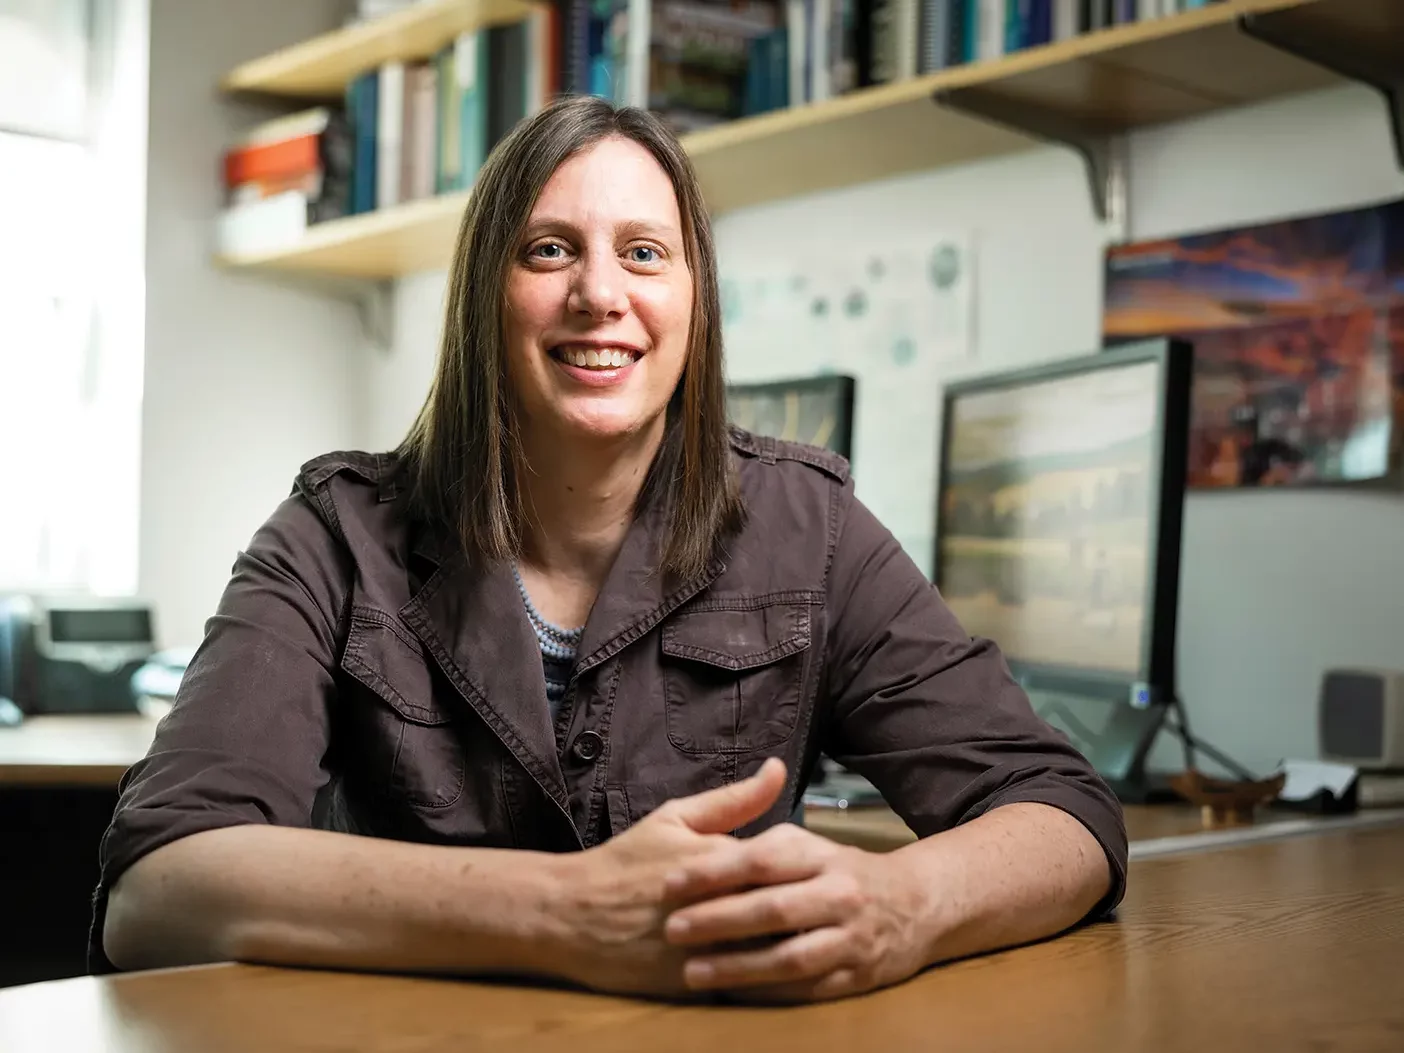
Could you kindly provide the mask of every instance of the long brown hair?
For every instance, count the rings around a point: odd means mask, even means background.
[[[648,149],[671,180],[681,213],[686,254],[694,284],[693,313],[684,371],[667,409],[664,441],[641,493],[641,503],[658,502],[667,523],[661,569],[681,580],[703,571],[723,535],[741,524],[742,507],[731,464],[726,416],[720,310],[715,252],[708,215],[692,165],[674,134],[652,113],[590,96],[567,96],[556,100],[501,139],[480,170],[459,229],[448,284],[446,313],[436,371],[428,397],[397,452],[409,474],[415,513],[460,540],[467,558],[476,564],[514,559],[520,555],[526,514],[519,483],[527,470],[504,360],[503,318],[508,274],[539,192],[565,160],[608,136],[625,137]]]

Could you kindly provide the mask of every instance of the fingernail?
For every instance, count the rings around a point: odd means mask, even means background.
[[[714,977],[715,973],[714,967],[709,963],[704,961],[690,961],[685,968],[685,979],[690,983],[699,984],[708,982]]]
[[[666,924],[666,930],[668,935],[676,937],[686,935],[690,930],[690,924],[688,920],[682,917],[676,915],[669,918]]]
[[[687,880],[685,872],[679,871],[669,872],[665,877],[665,889],[669,891],[674,891],[684,886]]]

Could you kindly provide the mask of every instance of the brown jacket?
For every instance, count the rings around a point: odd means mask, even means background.
[[[993,643],[965,635],[935,589],[853,492],[845,461],[826,452],[736,432],[732,441],[748,522],[703,576],[665,591],[654,571],[660,517],[646,510],[636,520],[588,619],[570,687],[552,725],[539,650],[509,567],[478,571],[409,518],[393,460],[385,455],[335,453],[305,464],[292,491],[234,563],[231,580],[150,752],[122,780],[116,813],[103,842],[91,951],[94,969],[111,969],[100,948],[107,891],[127,866],[164,843],[201,830],[249,822],[322,827],[419,842],[566,851],[597,845],[668,800],[736,780],[777,755],[789,764],[788,791],[751,832],[789,819],[820,751],[868,777],[919,836],[934,834],[1009,802],[1044,802],[1073,814],[1098,838],[1111,864],[1114,887],[1097,912],[1114,907],[1123,891],[1127,848],[1121,807],[1081,755],[1033,712]]]

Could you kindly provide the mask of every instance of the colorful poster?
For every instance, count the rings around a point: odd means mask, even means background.
[[[1399,441],[1404,373],[1404,201],[1359,210],[1112,248],[1107,255],[1104,334],[1109,343],[1151,335],[1177,335],[1196,344],[1189,461],[1189,485],[1204,488],[1344,482],[1377,479],[1389,473]]]

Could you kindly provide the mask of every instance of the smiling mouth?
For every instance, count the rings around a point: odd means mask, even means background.
[[[631,364],[642,356],[632,349],[614,348],[583,348],[566,346],[553,348],[548,352],[550,356],[561,362],[578,368],[603,370],[620,368]]]

